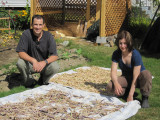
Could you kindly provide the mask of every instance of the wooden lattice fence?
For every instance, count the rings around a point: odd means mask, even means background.
[[[131,4],[129,0],[106,0],[105,3],[105,11],[106,9],[105,14],[105,34],[106,36],[114,34],[116,34],[119,30],[125,18],[127,13],[127,9],[130,9]]]
[[[10,15],[10,11],[9,9],[8,13],[7,15],[6,12],[0,11],[0,30],[11,30],[10,25],[10,17],[9,18],[8,14]]]
[[[131,5],[131,0],[31,0],[31,17],[35,14],[37,14],[44,15],[46,23],[46,27],[50,30],[58,23],[58,24],[62,24],[66,21],[73,22],[79,22],[79,20],[86,22],[87,22],[87,29],[91,27],[94,23],[98,23],[99,29],[99,35],[102,36],[107,36],[115,34],[118,32],[126,16],[128,8],[129,10]],[[99,21],[101,22],[96,22]]]

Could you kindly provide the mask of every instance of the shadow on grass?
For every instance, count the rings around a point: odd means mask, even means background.
[[[107,94],[106,86],[107,86],[107,83],[102,83],[102,84],[99,84],[99,83],[93,83],[93,82],[85,82],[85,85],[89,85],[97,89],[101,95],[111,96],[111,95]],[[133,96],[134,98],[133,99],[139,101],[141,103],[142,102],[141,99],[138,98],[138,93],[136,92],[134,93],[134,96]],[[121,99],[126,102],[127,101],[128,93],[126,93],[124,96],[118,97],[119,99]],[[113,95],[112,96],[113,96]]]
[[[21,73],[12,73],[8,75],[7,74],[5,81],[9,82],[8,83],[8,88],[11,89],[15,87],[22,86],[23,84],[23,80],[21,75],[19,74]]]
[[[108,95],[106,91],[106,89],[107,83],[100,83],[102,84],[90,82],[85,82],[85,85],[89,85],[97,89],[98,91],[101,95]]]

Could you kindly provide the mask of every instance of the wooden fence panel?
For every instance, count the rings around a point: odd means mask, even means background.
[[[0,12],[1,13],[0,18],[0,30],[11,30],[10,25],[10,17],[8,17],[8,16],[5,12],[3,15],[3,12]],[[10,9],[8,12],[9,16],[10,14]]]
[[[131,6],[131,1],[129,0],[106,0],[105,7],[106,7],[105,16],[105,36],[109,36],[112,35],[117,34],[126,16],[128,8],[132,7]]]

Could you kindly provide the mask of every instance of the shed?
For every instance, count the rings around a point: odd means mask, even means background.
[[[39,14],[44,15],[46,23],[46,29],[51,30],[53,29],[55,24],[59,24],[63,25],[68,22],[76,22],[78,23],[83,22],[84,24],[84,29],[88,29],[87,30],[91,29],[96,30],[97,25],[94,24],[98,24],[99,34],[99,36],[103,37],[112,35],[117,34],[120,28],[123,23],[125,18],[128,11],[131,7],[131,0],[31,0],[31,19],[34,14]],[[74,29],[73,32],[75,31]]]
[[[0,3],[0,7],[25,7],[27,3],[27,0],[1,0]],[[30,0],[28,0],[29,6],[30,4]]]

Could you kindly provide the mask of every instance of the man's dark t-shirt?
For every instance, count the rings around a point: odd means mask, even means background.
[[[30,56],[34,58],[38,61],[42,61],[48,58],[48,57],[53,55],[53,56],[57,56],[56,43],[52,35],[52,34],[47,31],[43,31],[43,34],[40,40],[38,42],[38,37],[37,37],[33,34],[33,30],[31,29],[26,29],[28,30],[24,31],[21,37],[17,47],[16,52],[25,52]]]

